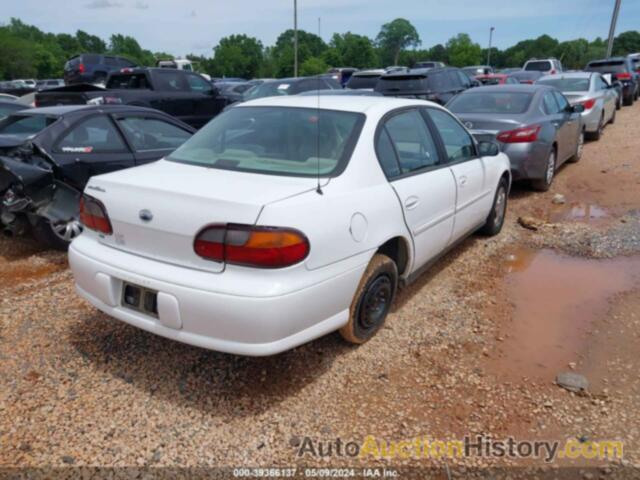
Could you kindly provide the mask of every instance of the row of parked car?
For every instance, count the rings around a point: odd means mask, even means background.
[[[68,251],[79,294],[105,313],[145,330],[192,345],[238,354],[265,355],[283,351],[338,329],[348,342],[365,343],[383,326],[398,287],[412,282],[440,256],[473,232],[496,236],[503,226],[512,181],[528,180],[535,189],[548,190],[562,162],[581,159],[585,137],[599,138],[605,125],[615,121],[621,77],[593,72],[557,72],[541,76],[533,84],[513,83],[472,87],[477,80],[457,68],[440,66],[380,73],[373,89],[342,89],[361,72],[294,79],[256,80],[235,103],[221,102],[217,84],[186,70],[128,68],[109,75],[104,86],[74,85],[37,94],[38,108],[17,111],[0,121],[0,191],[2,195],[2,221],[9,235],[32,231],[44,241]],[[435,88],[455,81],[466,87],[449,90]]]

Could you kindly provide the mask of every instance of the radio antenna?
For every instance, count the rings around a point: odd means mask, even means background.
[[[323,195],[320,178],[320,112],[320,89],[321,79],[319,75],[316,78],[317,82],[317,86],[316,95],[317,99],[316,108],[316,148],[317,170],[317,181],[316,194]],[[321,33],[320,28],[320,17],[318,17],[318,36],[320,37]]]

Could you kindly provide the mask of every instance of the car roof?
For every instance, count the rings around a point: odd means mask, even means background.
[[[577,72],[570,72],[548,75],[544,75],[537,80],[540,81],[547,79],[551,79],[574,78],[590,78],[595,75],[599,74],[596,72],[588,72],[581,71]]]
[[[545,90],[556,90],[556,88],[548,85],[534,84],[504,84],[506,85],[492,86],[485,86],[477,87],[464,91],[459,95],[471,94],[485,92],[521,93],[536,93]]]
[[[291,107],[302,108],[311,108],[315,109],[319,107],[323,110],[333,110],[350,112],[365,113],[374,110],[390,110],[401,107],[418,105],[433,106],[442,110],[442,107],[432,102],[422,100],[362,95],[334,95],[314,96],[293,95],[289,96],[282,96],[268,97],[247,101],[233,108],[241,108],[255,106]]]
[[[31,108],[25,113],[31,115],[43,115],[60,116],[75,112],[96,111],[104,111],[117,113],[120,112],[141,111],[159,113],[164,115],[163,113],[156,110],[144,107],[125,105],[68,105],[66,106],[55,106]]]

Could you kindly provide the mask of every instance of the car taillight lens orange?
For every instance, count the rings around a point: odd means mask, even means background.
[[[281,268],[293,265],[300,262],[306,258],[310,249],[308,239],[299,231],[287,228],[230,224],[225,225],[214,225],[206,228],[199,232],[194,241],[194,250],[197,255],[208,260],[238,265],[262,268]]]
[[[83,195],[80,202],[80,221],[85,227],[102,233],[108,235],[113,233],[112,227],[104,205],[99,200],[87,195]]]

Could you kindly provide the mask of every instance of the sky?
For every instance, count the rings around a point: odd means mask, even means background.
[[[399,17],[407,18],[416,28],[425,48],[441,43],[460,32],[469,33],[474,41],[487,47],[490,26],[495,27],[493,45],[504,49],[522,40],[547,34],[562,41],[581,37],[589,39],[607,36],[614,0],[298,0],[299,28],[321,35],[327,42],[334,32],[343,33],[349,31],[375,38],[382,24]],[[256,37],[266,46],[273,44],[280,33],[293,25],[293,0],[22,0],[18,1],[4,0],[0,23],[6,23],[13,16],[44,31],[59,33],[73,33],[79,29],[106,39],[114,32],[134,36],[144,48],[154,51],[165,51],[177,56],[193,53],[209,56],[220,38],[232,34],[245,34]],[[623,0],[616,32],[638,29],[640,22],[640,0]]]

